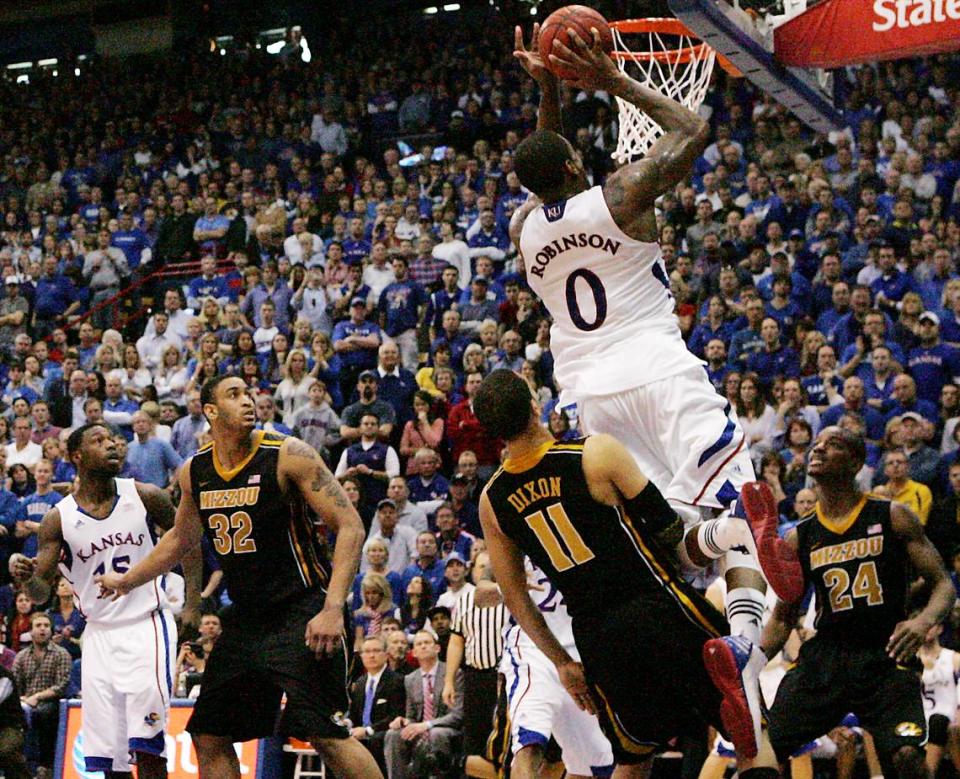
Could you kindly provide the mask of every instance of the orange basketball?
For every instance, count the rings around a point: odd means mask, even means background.
[[[549,58],[555,38],[565,45],[570,46],[569,31],[574,30],[585,43],[592,46],[592,38],[591,28],[596,28],[600,34],[603,49],[608,53],[613,50],[613,38],[611,29],[605,18],[597,11],[589,7],[581,5],[569,5],[561,8],[549,15],[541,27],[539,39],[539,53],[547,67],[560,78],[573,79],[577,74],[570,69],[554,64]]]

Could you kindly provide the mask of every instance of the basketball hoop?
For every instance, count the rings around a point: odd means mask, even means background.
[[[645,86],[656,90],[696,112],[706,96],[715,62],[719,58],[722,67],[736,77],[741,75],[737,69],[675,18],[648,18],[611,22],[615,48],[611,55],[620,69]],[[618,144],[612,156],[618,163],[623,164],[643,155],[663,132],[661,127],[637,107],[617,97],[619,120]],[[631,49],[624,40],[624,35],[641,36]]]

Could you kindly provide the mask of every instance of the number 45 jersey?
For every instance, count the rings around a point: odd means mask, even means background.
[[[63,541],[59,566],[62,574],[71,584],[78,608],[88,624],[116,624],[135,621],[169,605],[163,589],[161,576],[116,600],[101,596],[101,590],[93,577],[109,572],[123,573],[147,557],[155,545],[146,509],[137,491],[135,480],[116,478],[116,498],[111,513],[104,519],[94,518],[80,508],[71,494],[56,505],[60,515]]]
[[[552,316],[551,343],[558,383],[578,397],[608,395],[676,375],[702,363],[685,348],[674,311],[675,305],[658,243],[633,240],[616,225],[605,201],[602,187],[595,186],[566,200],[537,207],[527,216],[521,232],[520,247],[528,284],[543,301]]]
[[[842,523],[835,523],[822,516],[818,502],[814,515],[797,525],[798,554],[807,582],[814,585],[817,605],[816,626],[818,639],[832,638],[849,644],[885,646],[897,623],[906,617],[909,582],[909,559],[904,542],[891,530],[890,501],[865,495]]]

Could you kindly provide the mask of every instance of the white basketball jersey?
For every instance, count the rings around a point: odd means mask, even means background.
[[[162,577],[141,586],[114,601],[109,597],[101,597],[100,588],[94,581],[95,576],[108,572],[124,572],[144,559],[155,546],[147,518],[147,511],[137,492],[134,479],[114,479],[117,495],[113,510],[104,520],[94,518],[79,508],[73,496],[66,497],[56,506],[60,513],[63,539],[63,553],[60,563],[60,571],[72,585],[78,608],[88,624],[132,622],[168,605],[162,586]]]
[[[528,581],[536,585],[537,589],[528,590],[529,594],[544,618],[549,629],[575,661],[580,659],[575,643],[572,628],[572,622],[561,594],[542,571],[525,557],[525,565]],[[511,623],[503,629],[505,646],[518,646],[522,651],[535,650],[537,654],[541,654],[532,639],[511,619]]]
[[[663,379],[704,364],[685,348],[674,311],[674,300],[658,243],[637,241],[624,234],[614,221],[598,185],[565,201],[539,206],[526,217],[519,242],[529,286],[543,301],[554,320],[551,332],[551,349],[555,359],[555,376],[560,386],[578,396],[607,395]]]
[[[955,651],[942,648],[932,667],[924,667],[922,678],[924,707],[927,720],[934,714],[940,714],[947,717],[952,723],[955,719],[957,708],[957,682],[954,667],[954,661]]]

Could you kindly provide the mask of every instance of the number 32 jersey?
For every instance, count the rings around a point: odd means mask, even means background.
[[[81,510],[71,494],[56,505],[61,518],[62,544],[60,571],[70,583],[74,592],[78,608],[88,624],[116,624],[134,621],[169,606],[160,577],[135,589],[122,598],[102,597],[100,586],[93,581],[95,576],[111,572],[123,573],[147,557],[155,545],[145,506],[140,497],[134,480],[116,478],[116,499],[111,513],[104,520],[93,517]]]
[[[537,207],[526,218],[519,241],[528,284],[543,301],[552,316],[551,343],[558,383],[578,397],[616,393],[673,376],[703,364],[684,345],[674,310],[675,305],[658,243],[630,239],[616,224],[605,202],[602,187],[595,186],[566,200]]]
[[[306,590],[326,585],[328,578],[318,537],[301,495],[295,490],[288,494],[282,490],[278,478],[280,450],[285,437],[260,430],[254,432],[252,449],[247,458],[230,471],[219,464],[213,442],[200,448],[191,460],[190,471],[192,495],[206,534],[222,568],[230,599],[243,608],[262,610],[291,599]]]

